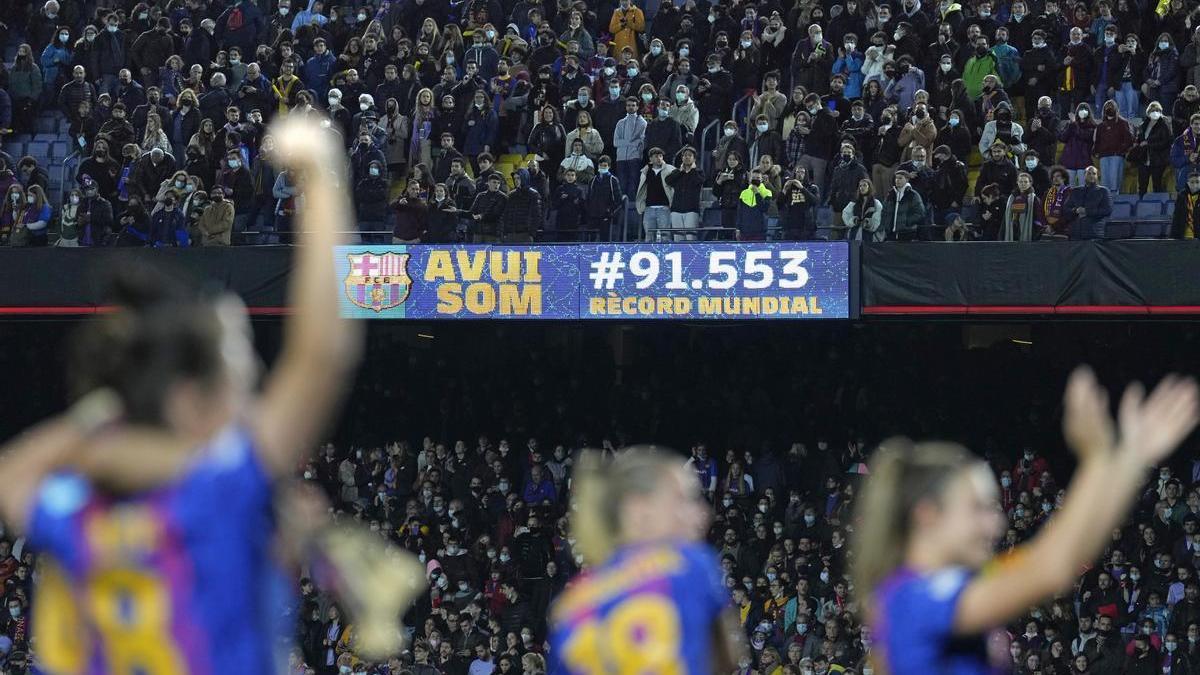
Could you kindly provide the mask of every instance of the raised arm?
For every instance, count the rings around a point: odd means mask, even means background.
[[[353,212],[348,201],[345,152],[317,122],[291,118],[271,128],[280,162],[294,173],[304,196],[304,207],[298,214],[302,245],[297,250],[289,290],[292,311],[286,322],[284,345],[278,360],[266,380],[261,398],[249,422],[265,465],[274,475],[290,473],[321,436],[348,386],[362,348],[362,327],[356,322],[339,317],[338,287],[334,266],[334,247],[343,242],[341,233],[354,229]]]
[[[1146,470],[1167,457],[1198,423],[1198,397],[1195,382],[1170,375],[1146,398],[1139,383],[1128,386],[1119,407],[1120,439],[1115,441],[1106,395],[1089,369],[1080,368],[1070,377],[1065,397],[1064,430],[1068,442],[1081,461],[1060,512],[1050,519],[1033,541],[1017,550],[1008,564],[999,565],[995,573],[983,574],[964,589],[955,613],[954,630],[960,634],[976,634],[1014,619],[1036,603],[1070,587],[1083,567],[1093,561],[1109,540],[1112,529],[1121,523],[1145,479]]]

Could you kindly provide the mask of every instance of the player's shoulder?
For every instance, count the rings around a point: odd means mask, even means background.
[[[889,577],[881,586],[879,593],[882,597],[900,603],[918,601],[937,603],[949,601],[957,595],[971,578],[971,571],[964,567],[955,566],[924,573],[919,573],[909,570],[900,570]]]

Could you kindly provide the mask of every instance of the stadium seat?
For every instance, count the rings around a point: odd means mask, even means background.
[[[509,153],[507,154],[503,154],[498,157],[496,161],[497,164],[505,164],[515,166],[521,164],[523,157],[522,155]]]
[[[1133,215],[1134,203],[1127,201],[1115,201],[1112,205],[1112,212],[1110,218],[1113,220],[1125,220],[1130,219]]]
[[[24,154],[32,156],[39,161],[39,164],[44,164],[50,153],[50,143],[43,141],[31,141],[26,145]]]
[[[1155,220],[1134,221],[1131,236],[1135,238],[1148,238],[1161,239],[1165,238],[1169,235],[1171,222],[1170,220],[1162,219],[1153,219]]]
[[[1141,197],[1141,201],[1152,202],[1166,202],[1171,200],[1171,197],[1169,193],[1147,193]]]
[[[721,227],[721,209],[717,208],[708,208],[703,211],[701,226],[704,227]]]
[[[1140,201],[1137,205],[1134,214],[1135,218],[1156,218],[1161,216],[1163,212],[1163,202],[1153,201]]]
[[[1123,203],[1133,204],[1139,201],[1139,197],[1135,194],[1125,193],[1121,193],[1114,196],[1112,200],[1114,204]]]
[[[1172,200],[1165,203],[1164,215],[1169,218],[1173,218],[1174,215],[1176,202]]]
[[[1111,220],[1106,224],[1105,239],[1123,239],[1131,237],[1133,232],[1133,222],[1126,220]]]
[[[70,153],[70,146],[68,142],[64,141],[55,141],[50,144],[50,158],[61,160],[66,158]]]

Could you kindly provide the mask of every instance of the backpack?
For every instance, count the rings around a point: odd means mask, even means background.
[[[240,7],[234,7],[229,14],[227,22],[227,29],[230,31],[237,31],[242,29],[245,22],[244,13]]]

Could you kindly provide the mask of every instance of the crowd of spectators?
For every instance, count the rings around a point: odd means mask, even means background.
[[[0,9],[0,40],[16,57],[0,71],[0,129],[29,134],[43,111],[58,110],[69,119],[70,144],[81,158],[61,196],[47,194],[48,176],[35,158],[0,155],[0,234],[9,245],[214,245],[291,242],[291,217],[304,199],[294,179],[273,169],[267,124],[278,115],[321,115],[346,144],[355,207],[365,241],[512,242],[619,237],[630,206],[640,215],[628,228],[635,237],[663,240],[734,234],[741,239],[837,237],[877,240],[1103,238],[1115,192],[1176,192],[1172,236],[1193,238],[1200,199],[1200,22],[1189,0],[937,0],[731,0],[606,0],[592,4],[579,0],[13,0]]]
[[[610,447],[644,439],[664,439],[689,450],[688,459],[715,510],[709,541],[720,551],[727,586],[754,654],[739,675],[871,675],[871,643],[846,572],[852,559],[846,543],[862,463],[878,439],[895,432],[963,439],[992,463],[1000,482],[1002,506],[1010,522],[1002,550],[1027,539],[1056,508],[1071,468],[1057,431],[1057,402],[1066,370],[1078,360],[1130,355],[1125,364],[1100,369],[1116,382],[1189,363],[1184,353],[1158,359],[1159,350],[1195,332],[1177,327],[1101,328],[1076,325],[1039,334],[1037,351],[1004,340],[988,348],[967,349],[958,328],[875,326],[867,329],[707,331],[683,328],[639,330],[618,361],[600,335],[567,341],[525,328],[487,328],[490,350],[475,350],[482,328],[447,328],[415,348],[399,330],[371,333],[371,365],[360,375],[339,440],[318,450],[302,477],[323,489],[337,511],[409,549],[425,563],[431,587],[405,619],[415,634],[408,653],[387,663],[364,663],[355,655],[353,627],[326,593],[306,580],[298,584],[297,633],[290,674],[469,675],[545,673],[545,609],[580,567],[566,523],[573,451],[583,446]],[[1081,571],[1077,588],[995,635],[1010,672],[1026,675],[1189,675],[1200,669],[1200,528],[1200,459],[1189,445],[1171,465],[1155,469],[1134,512],[1093,567]],[[33,561],[21,541],[0,544],[0,568],[9,615],[0,625],[0,659],[7,673],[25,674],[31,653],[27,621]],[[19,329],[26,339],[45,328]],[[17,359],[0,355],[5,369]]]

